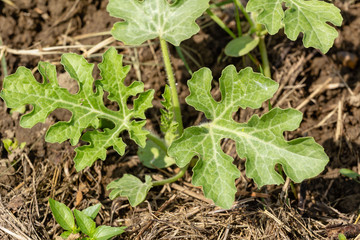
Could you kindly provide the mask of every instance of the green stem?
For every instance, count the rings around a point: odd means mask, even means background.
[[[254,64],[259,67],[261,65],[259,61],[250,53],[247,54],[247,55]]]
[[[210,16],[212,20],[218,24],[221,28],[229,34],[232,38],[236,38],[236,35],[226,26],[222,20],[218,17],[209,9],[206,10],[206,11],[209,16]]]
[[[264,38],[266,37],[262,36],[260,37],[259,48],[262,60],[262,65],[264,73],[265,76],[271,78],[270,66],[269,63],[266,47]]]
[[[242,31],[240,17],[238,8],[235,5],[235,18],[238,34],[238,36],[241,37],[242,35]],[[234,4],[236,5],[236,0],[234,0]]]
[[[254,29],[255,27],[255,25],[249,14],[246,11],[246,10],[240,1],[241,0],[235,0],[235,3],[241,11],[246,19],[250,25],[251,29]]]
[[[152,185],[155,186],[159,186],[174,182],[181,178],[185,173],[186,172],[188,167],[189,167],[189,164],[185,166],[186,167],[181,168],[180,172],[178,173],[174,176],[170,178],[158,181],[153,182]]]
[[[267,51],[265,41],[265,36],[263,35],[258,37],[260,38],[259,45],[259,49],[261,56],[262,62],[262,66],[264,73],[265,76],[271,78],[270,64],[269,63]],[[261,28],[261,25],[260,26]]]
[[[168,48],[167,43],[164,39],[160,38],[160,43],[163,56],[163,59],[165,66],[166,71],[171,92],[173,107],[175,119],[178,123],[178,131],[179,135],[182,135],[183,131],[183,126],[181,112],[179,100],[177,91],[176,84],[173,72],[169,55],[169,52]]]
[[[168,148],[166,144],[161,138],[149,131],[149,135],[148,133],[147,138],[149,139],[157,145],[166,153],[167,153],[167,148]]]

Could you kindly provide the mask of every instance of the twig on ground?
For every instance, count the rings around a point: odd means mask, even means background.
[[[309,101],[317,95],[321,93],[326,87],[333,79],[334,78],[331,77],[327,78],[325,82],[320,86],[312,93],[295,109],[299,110],[308,104]]]
[[[314,126],[307,129],[302,132],[305,133],[313,129],[318,128],[325,125],[326,121],[332,117],[337,110],[338,108],[338,104],[333,110],[322,119],[319,123]]]
[[[6,233],[19,240],[29,240],[29,238],[26,238],[19,235],[9,230],[4,227],[3,228],[0,224],[0,230],[1,230]]]
[[[100,42],[83,54],[84,57],[87,58],[94,53],[101,49],[105,47],[107,47],[116,40],[112,37],[110,37]]]
[[[336,128],[335,137],[334,141],[338,144],[341,134],[342,136],[343,128],[343,106],[344,96],[342,96],[338,103],[338,115]]]
[[[291,232],[291,229],[284,223],[278,218],[268,211],[266,210],[264,210],[263,213],[275,221],[280,227],[284,228],[287,232]]]
[[[176,198],[176,194],[173,195],[169,198],[171,199],[168,199],[165,203],[161,205],[159,209],[152,215],[155,215],[156,217],[163,211],[164,211],[167,206]],[[134,239],[138,240],[141,239],[141,235],[150,227],[153,222],[153,221],[150,220],[145,226],[141,228],[136,238]]]

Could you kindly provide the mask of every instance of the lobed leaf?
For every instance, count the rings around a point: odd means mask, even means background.
[[[240,172],[233,163],[233,159],[222,151],[220,143],[222,139],[227,138],[233,139],[236,143],[236,149],[239,156],[246,159],[246,173],[248,177],[253,178],[256,184],[260,187],[266,184],[279,184],[283,182],[283,178],[275,170],[275,164],[281,164],[287,176],[296,182],[300,182],[306,178],[314,177],[321,172],[329,160],[322,147],[311,138],[301,138],[290,141],[286,141],[283,136],[283,131],[290,131],[297,128],[303,116],[299,111],[292,109],[283,110],[276,107],[260,118],[256,114],[246,123],[237,123],[232,118],[232,113],[237,111],[239,107],[244,108],[259,108],[264,101],[272,97],[278,87],[277,83],[262,75],[254,72],[249,68],[245,68],[238,73],[234,66],[229,66],[224,69],[219,81],[222,98],[220,102],[215,101],[210,93],[212,77],[211,70],[203,68],[196,72],[188,83],[190,94],[186,99],[187,103],[196,109],[205,113],[205,115],[211,122],[198,126],[187,128],[182,136],[173,142],[168,151],[169,155],[174,158],[179,167],[185,167],[196,155],[199,159],[194,167],[192,181],[194,185],[203,187],[204,194],[218,205],[224,208],[231,208],[236,191],[234,180],[240,176]]]
[[[257,20],[259,23],[264,24],[270,34],[276,34],[284,25],[285,33],[293,42],[301,32],[304,34],[303,41],[305,47],[313,47],[319,49],[324,53],[328,52],[338,34],[335,28],[327,23],[331,23],[336,26],[340,26],[342,22],[342,17],[339,9],[330,3],[317,0],[249,0],[246,10],[250,12],[254,12],[258,13]],[[284,11],[281,4],[284,2],[287,9]]]
[[[111,16],[117,17],[124,20],[121,22],[115,23],[111,32],[114,38],[130,45],[138,45],[148,40],[159,37],[177,46],[184,40],[189,38],[198,32],[199,28],[195,21],[208,7],[209,0],[179,0],[169,3],[168,0],[110,0],[107,9]]]
[[[43,83],[37,82],[29,69],[20,66],[15,73],[5,78],[2,91],[0,97],[4,99],[9,108],[16,108],[29,104],[33,105],[33,110],[21,117],[20,126],[30,128],[39,122],[44,122],[48,115],[57,108],[63,108],[72,112],[72,117],[68,122],[60,121],[49,128],[46,135],[46,142],[62,142],[70,138],[71,145],[76,145],[80,138],[90,144],[76,148],[75,166],[78,171],[93,164],[99,158],[105,161],[106,155],[106,149],[112,146],[120,155],[124,154],[126,146],[119,135],[124,131],[128,131],[131,138],[140,146],[145,147],[147,131],[143,130],[144,120],[139,121],[134,119],[145,119],[144,111],[151,106],[154,90],[144,91],[144,83],[135,81],[129,86],[124,86],[124,80],[130,68],[129,66],[122,66],[122,55],[118,55],[114,48],[110,48],[103,54],[103,62],[98,65],[102,79],[95,82],[95,93],[93,89],[94,80],[92,76],[93,64],[89,64],[82,56],[70,53],[62,55],[61,62],[69,74],[79,85],[79,92],[71,95],[68,90],[60,87],[57,80],[55,66],[45,62],[40,62],[38,68],[43,78]],[[109,99],[119,104],[119,111],[113,111],[107,108],[103,102],[104,90],[109,92]],[[100,123],[104,119],[113,123],[113,127],[99,131]],[[127,98],[138,95],[134,102],[133,110],[127,107]],[[82,131],[89,130],[81,137]]]
[[[146,175],[145,178],[145,182],[144,184],[141,180],[134,176],[129,174],[125,174],[123,177],[112,182],[107,185],[107,190],[112,189],[113,189],[109,195],[110,199],[115,199],[115,198],[120,196],[124,197],[128,197],[129,203],[130,201],[131,206],[136,206],[145,200],[146,196],[148,192],[152,187],[152,181],[150,176]]]

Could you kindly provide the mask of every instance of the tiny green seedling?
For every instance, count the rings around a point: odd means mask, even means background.
[[[110,239],[115,236],[119,235],[124,232],[125,227],[120,227],[100,226],[96,227],[94,220],[98,213],[101,208],[101,204],[100,203],[93,206],[87,208],[81,211],[75,209],[73,213],[65,204],[58,202],[50,198],[49,201],[50,208],[53,214],[56,222],[66,231],[61,234],[62,239],[71,239],[94,240],[105,240]]]
[[[110,198],[113,199],[119,196],[128,197],[131,205],[135,206],[143,202],[152,187],[174,182],[183,176],[189,167],[194,163],[192,181],[194,185],[202,187],[205,196],[213,200],[215,204],[224,208],[230,208],[234,202],[236,190],[235,181],[240,175],[238,167],[233,164],[234,159],[222,151],[220,141],[228,138],[234,140],[239,157],[246,158],[246,174],[260,187],[267,184],[280,184],[284,182],[283,177],[274,169],[276,165],[281,165],[286,175],[296,183],[318,175],[323,169],[329,160],[322,147],[309,137],[299,138],[288,141],[284,139],[283,132],[298,129],[303,114],[295,109],[274,108],[261,116],[253,115],[247,123],[239,123],[233,120],[232,114],[240,108],[260,108],[263,102],[269,100],[278,89],[278,83],[248,67],[239,71],[232,65],[225,67],[219,80],[221,100],[216,102],[210,93],[213,77],[210,69],[202,68],[194,73],[188,83],[190,94],[185,101],[197,110],[203,112],[209,122],[196,126],[189,127],[184,130],[175,80],[169,56],[168,43],[178,46],[181,42],[198,32],[199,28],[195,21],[209,6],[209,0],[179,0],[175,1],[159,0],[110,0],[107,9],[111,15],[123,19],[115,24],[111,32],[116,39],[131,45],[138,45],[147,40],[159,39],[168,80],[163,96],[160,128],[164,135],[164,140],[145,129],[145,111],[152,106],[154,90],[144,91],[144,83],[135,80],[128,87],[123,83],[131,67],[122,65],[122,56],[113,48],[108,49],[103,55],[102,63],[98,64],[101,79],[94,80],[92,74],[94,65],[89,63],[81,56],[69,53],[62,55],[61,62],[65,69],[79,85],[79,93],[73,94],[58,85],[56,67],[46,62],[40,62],[38,68],[43,79],[41,83],[37,82],[29,69],[20,66],[15,73],[5,78],[0,97],[4,99],[9,108],[17,108],[29,104],[33,106],[32,112],[24,115],[20,121],[21,126],[30,128],[39,122],[44,122],[48,115],[57,108],[63,108],[72,112],[72,118],[67,122],[58,122],[50,127],[45,138],[47,142],[62,142],[68,139],[72,145],[76,145],[80,139],[89,144],[76,148],[75,167],[78,171],[90,166],[98,159],[105,160],[107,148],[111,147],[121,155],[125,153],[126,146],[121,137],[121,133],[128,131],[130,137],[139,147],[139,157],[146,167],[163,168],[175,164],[180,168],[179,172],[173,177],[155,182],[150,175],[145,175],[145,183],[135,176],[127,174],[109,184],[106,189],[111,189]],[[315,46],[325,52],[334,39],[334,29],[327,25],[327,21],[337,25],[340,19],[335,13],[329,21],[319,10],[319,6],[328,9],[329,5],[316,5],[318,1],[284,0],[289,9],[284,13],[281,7],[281,2],[250,0],[246,10],[256,12],[258,24],[264,23],[271,35],[275,33],[284,25],[286,34],[293,40],[300,32],[304,32],[304,46]],[[94,225],[89,219],[81,220],[84,213],[75,210],[75,218],[79,218],[78,225],[85,234],[94,236]],[[295,14],[315,19],[316,26],[305,26],[295,18],[297,25],[289,20]],[[113,111],[104,106],[103,97],[105,91],[109,93],[108,98],[119,105],[119,111]],[[70,225],[64,225],[64,229],[71,232],[76,231],[75,223],[69,221]],[[314,36],[325,40],[318,45],[314,45]],[[129,109],[127,102],[130,97],[134,97],[133,107]],[[310,6],[314,9],[314,13],[308,10]],[[73,216],[66,210],[69,219]],[[331,6],[329,13],[335,12]]]
[[[356,173],[356,172],[349,169],[342,168],[341,170],[340,168],[340,173],[345,176],[350,178],[359,183],[360,183],[360,174]]]
[[[2,140],[3,144],[4,147],[6,151],[10,154],[12,154],[13,151],[19,149],[24,149],[24,148],[26,144],[26,142],[23,142],[19,144],[18,140],[15,137],[14,140],[13,140],[7,138]]]

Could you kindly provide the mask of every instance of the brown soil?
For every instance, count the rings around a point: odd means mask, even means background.
[[[235,162],[242,171],[242,176],[237,182],[238,191],[235,206],[227,212],[216,207],[203,197],[200,189],[191,185],[191,170],[178,183],[152,189],[144,202],[135,208],[131,207],[126,199],[109,200],[106,184],[128,172],[142,178],[146,172],[161,177],[174,173],[172,168],[162,172],[149,170],[142,166],[136,155],[137,147],[128,139],[126,156],[120,157],[110,149],[106,162],[99,161],[92,167],[77,173],[73,167],[74,148],[69,142],[50,144],[44,141],[45,130],[56,121],[69,119],[71,115],[69,111],[58,110],[51,114],[45,124],[39,124],[30,130],[19,127],[20,114],[9,112],[1,99],[0,104],[0,139],[16,139],[20,142],[26,142],[26,147],[9,154],[1,145],[0,175],[0,239],[13,239],[2,228],[33,239],[53,239],[63,231],[55,222],[47,204],[49,196],[73,208],[82,209],[100,201],[104,205],[96,221],[98,225],[127,226],[126,233],[115,239],[328,239],[343,231],[351,238],[360,234],[360,227],[353,225],[360,209],[360,184],[341,175],[338,170],[345,167],[360,173],[360,74],[357,62],[360,50],[360,1],[334,0],[335,4],[341,8],[344,21],[334,46],[326,56],[313,49],[304,49],[300,38],[295,42],[288,41],[282,33],[267,38],[269,57],[272,64],[273,79],[280,83],[280,89],[271,101],[274,106],[299,108],[304,114],[304,119],[299,129],[285,134],[287,139],[311,135],[324,148],[331,160],[323,173],[317,177],[299,184],[294,184],[294,188],[279,186],[269,186],[257,189],[253,181],[245,176],[244,161],[237,158],[233,141],[224,141],[224,150],[236,158]],[[8,73],[14,73],[19,66],[35,69],[39,60],[50,61],[57,65],[60,72],[65,72],[59,64],[60,54],[40,55],[17,53],[13,50],[37,49],[41,52],[46,46],[85,45],[77,48],[56,50],[63,52],[70,51],[86,55],[90,48],[111,36],[107,35],[84,37],[84,34],[109,31],[116,19],[110,17],[106,11],[107,1],[93,0],[58,1],[54,0],[16,0],[17,9],[0,1],[0,32],[3,43],[8,49],[5,56]],[[165,72],[161,62],[161,54],[158,41],[154,40],[138,48],[123,48],[121,43],[113,41],[112,46],[117,46],[126,63],[133,66],[127,80],[141,79],[147,89],[154,88],[156,92],[154,107],[147,112],[149,129],[158,132],[160,99],[165,80]],[[238,69],[251,64],[248,59],[225,58],[223,50],[230,38],[205,15],[198,22],[203,27],[199,34],[184,42],[182,48],[194,57],[187,59],[193,72],[201,66],[212,68],[215,80],[219,77],[223,68],[229,64],[235,64]],[[185,126],[199,123],[204,117],[186,104],[184,98],[189,94],[185,82],[191,77],[175,50],[171,49],[173,63],[180,93]],[[234,118],[245,122],[254,112],[264,114],[264,110],[240,110]],[[236,28],[230,10],[217,13],[232,27]],[[89,62],[100,63],[103,47],[88,58]],[[63,87],[73,88],[73,82],[61,76]],[[322,87],[324,89],[307,101],[310,94]],[[219,96],[216,86],[213,90],[214,97]],[[0,82],[2,86],[3,75],[1,71]],[[98,78],[98,70],[93,73]]]

